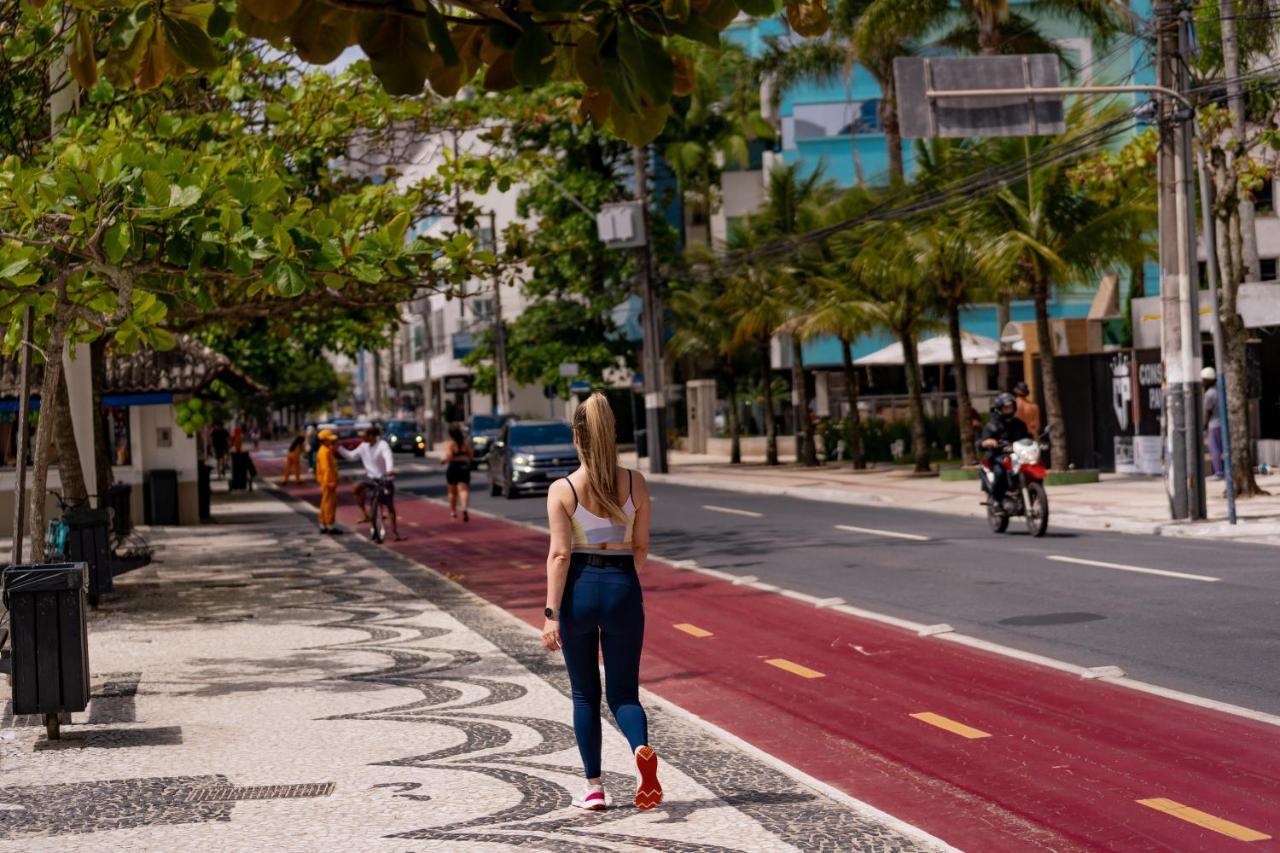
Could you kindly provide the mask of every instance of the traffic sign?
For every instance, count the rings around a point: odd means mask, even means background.
[[[1026,89],[1058,88],[1060,59],[1051,53],[1022,55],[929,57],[899,57],[893,61],[901,132],[905,138],[1024,136],[1060,134],[1066,130],[1061,94],[1025,94],[937,97],[938,92],[969,90]]]
[[[576,377],[579,373],[579,365],[576,363],[561,363],[559,367],[559,375],[564,378],[571,378]]]
[[[587,381],[575,381],[569,384],[569,392],[573,394],[588,393],[591,389],[591,384]]]

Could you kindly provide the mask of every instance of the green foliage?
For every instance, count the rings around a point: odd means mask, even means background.
[[[679,56],[684,38],[716,48],[721,31],[740,13],[773,15],[780,4],[773,0],[652,0],[623,4],[569,0],[540,0],[515,5],[484,0],[404,3],[344,2],[325,0],[255,0],[159,3],[130,0],[96,0],[82,12],[87,47],[78,49],[73,67],[83,86],[93,86],[99,66],[92,43],[100,42],[102,74],[115,83],[150,88],[194,70],[205,70],[219,63],[218,48],[232,15],[241,31],[281,48],[291,47],[306,62],[329,63],[347,46],[358,45],[389,94],[421,96],[428,82],[437,95],[451,96],[464,84],[480,77],[488,90],[534,89],[555,83],[581,84],[576,97],[598,122],[636,145],[653,140],[662,130],[682,87]],[[819,35],[827,26],[826,0],[787,0],[786,12],[793,28],[802,35]]]

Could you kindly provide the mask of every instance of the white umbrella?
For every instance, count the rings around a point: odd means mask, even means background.
[[[992,339],[967,332],[962,332],[962,356],[966,364],[996,364],[998,357],[998,342]],[[951,364],[952,358],[950,337],[936,336],[920,341],[917,346],[920,365]],[[902,344],[895,343],[855,360],[856,365],[900,366],[904,364]]]

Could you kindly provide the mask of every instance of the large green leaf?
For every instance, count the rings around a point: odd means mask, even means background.
[[[104,231],[103,240],[103,248],[110,263],[117,265],[122,261],[131,246],[132,238],[132,233],[130,225],[127,220],[118,220]]]
[[[615,101],[610,111],[610,127],[617,136],[634,145],[644,145],[654,140],[663,130],[671,111],[670,104],[654,107],[647,107],[637,111],[621,110]]]
[[[198,24],[183,18],[161,15],[160,20],[165,37],[174,54],[185,64],[200,70],[207,70],[218,66],[218,57],[208,36]]]
[[[311,0],[307,0],[293,24],[289,37],[299,57],[309,63],[322,65],[334,61],[354,40],[354,15],[349,11]]]
[[[672,92],[674,80],[674,68],[671,58],[659,40],[630,21],[619,20],[617,34],[617,55],[620,66],[619,72],[627,77],[643,100],[638,106],[650,107],[663,105],[669,102]]]
[[[372,70],[382,83],[387,92],[394,95],[415,95],[421,93],[432,63],[433,54],[424,21],[399,16],[374,13],[361,14],[357,29],[358,42],[370,61]]]
[[[293,16],[301,4],[302,0],[239,0],[238,6],[246,11],[258,20],[270,23],[278,23],[286,21]]]
[[[423,8],[427,32],[431,44],[435,51],[443,61],[446,66],[453,66],[459,64],[459,56],[444,18],[432,3],[428,2]]]
[[[551,60],[554,55],[555,49],[545,29],[530,20],[517,42],[514,50],[512,65],[514,76],[520,84],[531,87],[540,86],[550,79],[554,66]]]

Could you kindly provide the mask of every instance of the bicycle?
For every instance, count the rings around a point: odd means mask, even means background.
[[[47,522],[45,538],[45,562],[60,562],[67,560],[67,549],[70,533],[70,529],[65,520],[65,512],[74,506],[63,498],[62,494],[54,490],[48,492],[55,498],[63,514]]]
[[[388,485],[392,479],[388,477],[370,478],[371,489],[369,509],[370,523],[370,539],[376,543],[380,543],[384,540],[386,531],[386,522],[383,513],[388,509],[387,504],[389,493]]]

